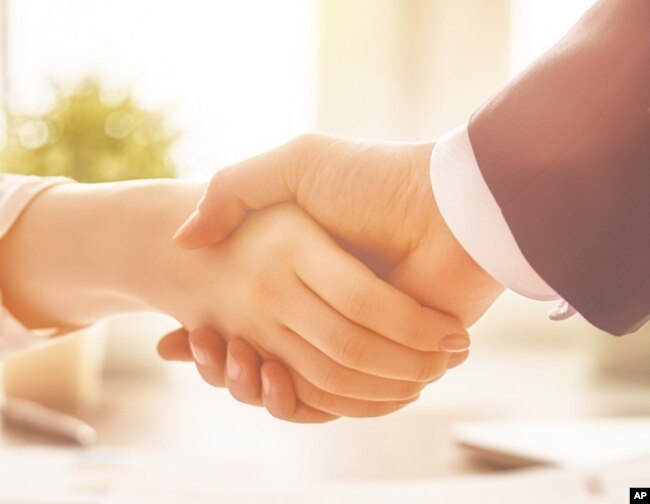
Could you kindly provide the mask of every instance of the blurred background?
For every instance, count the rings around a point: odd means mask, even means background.
[[[208,178],[220,167],[277,145],[304,131],[313,131],[378,140],[429,141],[464,121],[485,100],[557,40],[593,4],[593,0],[247,0],[233,1],[65,0],[1,0],[1,170],[51,175],[64,174],[89,182],[146,177]],[[339,477],[413,478],[448,472],[455,457],[444,439],[454,421],[477,418],[532,418],[630,412],[617,387],[593,386],[606,376],[629,376],[633,393],[647,394],[648,356],[648,337],[631,336],[615,342],[578,319],[552,324],[545,319],[550,306],[506,293],[473,329],[474,351],[468,363],[425,391],[419,403],[387,419],[339,422],[316,428],[287,426],[200,383],[191,366],[162,364],[155,358],[155,341],[174,322],[154,315],[134,316],[108,321],[51,349],[16,358],[5,365],[6,394],[30,398],[73,411],[95,423],[103,443],[211,451],[252,460],[272,460],[275,466]],[[345,446],[345,461],[336,451]],[[21,436],[19,443],[35,442]]]

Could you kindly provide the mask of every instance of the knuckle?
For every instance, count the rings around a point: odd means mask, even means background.
[[[399,391],[399,397],[395,398],[398,400],[407,400],[416,396],[420,393],[422,389],[426,384],[422,382],[404,382]]]
[[[260,239],[269,257],[273,257],[277,254],[285,251],[289,248],[294,246],[294,244],[299,242],[292,227],[287,225],[287,223],[279,219],[268,218],[262,214],[261,220],[263,225]]]
[[[404,337],[404,344],[414,349],[425,350],[432,346],[433,342],[428,342],[428,330],[426,322],[426,317],[423,317],[422,307],[409,325],[407,325],[408,331]]]
[[[324,391],[320,389],[315,386],[310,386],[306,392],[306,396],[304,397],[303,401],[311,407],[319,410],[328,411],[330,410],[332,405],[331,396]]]
[[[335,366],[331,366],[322,373],[321,380],[321,385],[324,391],[341,395],[349,392],[351,382],[346,375],[344,370]]]
[[[303,133],[293,138],[289,143],[293,149],[297,149],[299,151],[306,149],[308,149],[318,143],[321,137],[315,133]]]
[[[227,167],[217,170],[211,178],[208,185],[208,193],[213,193],[217,191],[228,183],[230,174],[232,173],[232,168]],[[206,197],[205,193],[200,201],[203,202]]]
[[[428,378],[425,380],[428,382],[434,381],[438,379],[443,376],[446,371],[446,359],[444,358],[444,354],[438,353],[431,360],[431,364]]]
[[[298,248],[301,243],[295,232],[296,227],[287,226],[285,221],[275,220],[267,223],[266,232],[263,237],[260,237],[260,242],[266,252],[266,267],[279,260],[286,260],[287,257],[292,255],[294,251]]]
[[[383,402],[361,401],[359,404],[357,416],[362,417],[377,417],[386,415],[396,410],[392,403],[388,402]]]
[[[247,293],[247,297],[255,303],[269,307],[276,307],[284,306],[288,300],[292,284],[282,279],[281,271],[286,271],[286,262],[291,261],[291,254],[285,241],[284,243],[279,239],[273,238],[262,243],[266,250],[265,259],[252,267],[249,275],[243,286]]]
[[[418,394],[423,384],[424,383],[416,382],[395,381],[387,386],[383,395],[375,400],[380,401],[403,401],[408,400]]]
[[[363,318],[366,314],[369,308],[369,294],[364,284],[355,284],[351,287],[350,287],[344,295],[343,302],[343,311],[345,315],[353,320],[357,321]]]
[[[368,354],[366,345],[353,336],[347,336],[342,338],[337,346],[335,360],[340,364],[346,367],[356,369],[363,367],[367,360]]]
[[[280,285],[271,278],[265,275],[255,275],[254,280],[250,282],[248,289],[249,293],[253,300],[267,306],[277,306],[282,300],[282,289]]]
[[[435,378],[440,374],[440,365],[439,360],[430,356],[421,359],[421,360],[417,368],[417,371],[415,379],[419,382],[425,382]]]

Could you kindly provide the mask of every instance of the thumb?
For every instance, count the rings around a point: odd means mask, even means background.
[[[229,235],[244,219],[248,210],[260,209],[280,202],[294,199],[296,184],[291,182],[297,178],[288,176],[290,172],[297,173],[293,168],[297,167],[290,144],[288,144],[275,150],[265,153],[218,171],[212,178],[206,191],[197,205],[196,209],[181,226],[174,236],[175,243],[183,248],[193,249],[219,242]]]

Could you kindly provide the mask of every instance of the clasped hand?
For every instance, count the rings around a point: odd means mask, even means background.
[[[273,415],[289,420],[307,422],[324,421],[341,416],[375,416],[389,413],[416,399],[422,388],[468,357],[469,339],[466,330],[496,298],[503,288],[471,259],[455,239],[437,210],[427,173],[432,144],[371,144],[308,134],[270,152],[217,172],[196,209],[174,237],[199,270],[201,252],[224,264],[216,281],[239,286],[212,311],[198,307],[193,319],[180,319],[189,332],[182,329],[164,337],[159,346],[160,354],[167,359],[194,360],[204,379],[215,386],[227,386],[238,399],[253,404],[264,404]],[[208,292],[212,278],[208,276],[204,288]]]

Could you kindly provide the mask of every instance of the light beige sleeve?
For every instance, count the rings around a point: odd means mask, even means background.
[[[42,177],[18,175],[0,174],[0,241],[4,237],[34,197],[46,189],[58,184],[72,182],[72,180],[64,177]],[[42,334],[27,330],[6,310],[2,302],[2,294],[0,290],[0,360],[12,353],[23,351],[31,347],[44,344],[48,341]]]

